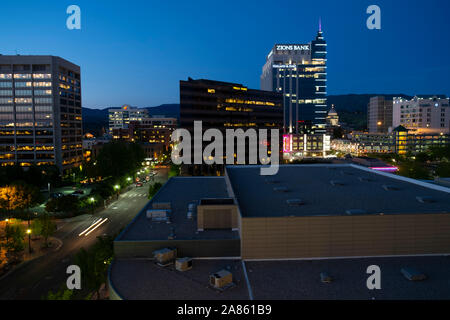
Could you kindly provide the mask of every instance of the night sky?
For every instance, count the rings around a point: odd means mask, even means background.
[[[63,57],[81,66],[82,74],[83,106],[93,108],[117,107],[126,104],[142,107],[179,102],[179,81],[188,77],[209,79],[241,83],[251,88],[259,88],[259,79],[266,56],[275,43],[307,43],[315,37],[318,29],[318,21],[321,16],[324,34],[328,44],[328,94],[365,93],[450,94],[450,37],[450,0],[360,0],[282,1],[278,0],[238,1],[231,0],[223,1],[146,1],[54,0],[30,1],[2,0],[0,6],[1,36],[0,54],[49,54]],[[71,30],[66,29],[66,7],[75,3],[81,7],[82,30]],[[370,30],[366,29],[367,7],[374,4],[381,6],[382,30]]]

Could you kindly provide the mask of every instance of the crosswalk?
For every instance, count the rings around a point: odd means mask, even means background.
[[[129,193],[130,194],[125,194],[121,196],[124,198],[134,198],[143,197],[147,197],[147,195],[146,194],[142,194],[134,193],[133,194]]]

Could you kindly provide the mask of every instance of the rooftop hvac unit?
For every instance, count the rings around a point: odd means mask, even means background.
[[[161,266],[166,266],[173,263],[175,261],[177,254],[177,249],[175,248],[165,248],[153,252],[154,258],[155,259],[157,264]]]
[[[216,289],[223,290],[224,290],[232,286],[233,286],[233,282],[232,273],[226,270],[222,270],[220,271],[215,273],[211,275],[210,276],[210,285]]]
[[[193,261],[193,260],[194,259],[185,257],[186,258],[182,258],[176,259],[175,267],[177,271],[187,271],[191,269],[192,269]]]
[[[152,208],[154,209],[171,210],[171,203],[169,202],[156,202],[152,204]]]
[[[147,218],[152,219],[152,221],[159,222],[167,222],[169,217],[168,217],[169,215],[167,210],[148,210],[147,213]]]

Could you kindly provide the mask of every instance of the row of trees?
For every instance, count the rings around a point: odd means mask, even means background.
[[[39,188],[47,187],[48,183],[54,186],[60,185],[61,179],[60,172],[56,166],[33,166],[25,168],[18,165],[10,166],[0,167],[0,185],[7,185],[13,183],[11,182],[20,181],[26,184]]]
[[[92,291],[96,293],[98,298],[100,296],[99,291],[102,285],[106,282],[108,269],[113,259],[113,243],[115,236],[105,236],[103,237],[98,237],[96,242],[92,247],[87,250],[83,248],[75,255],[74,264],[78,265],[81,270],[82,292],[90,294],[83,298],[90,299]],[[76,298],[77,294],[63,285],[57,292],[49,292],[45,299],[50,300],[70,300]]]
[[[399,170],[398,174],[407,177],[417,179],[431,179],[434,177],[450,177],[450,146],[443,147],[437,146],[431,146],[427,151],[416,154],[409,153],[405,155],[391,154],[377,154],[369,155],[374,157],[379,158],[393,165],[398,166]]]

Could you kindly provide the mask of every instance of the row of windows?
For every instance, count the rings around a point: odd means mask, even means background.
[[[13,74],[0,74],[0,79],[12,79],[12,77],[15,79],[32,79],[30,78],[37,79],[51,79],[51,74],[14,74],[14,76],[11,75]]]
[[[38,113],[34,114],[34,119],[33,117],[33,113],[16,113],[16,119],[19,120],[34,120],[32,119],[41,120],[50,120],[53,118],[53,114],[43,113]],[[14,114],[10,113],[0,113],[0,121],[3,120],[14,120]]]
[[[29,122],[31,121],[23,122],[17,122],[10,121],[8,122],[4,121],[0,121],[0,127],[15,127],[13,126],[20,127],[43,127],[48,128],[53,127],[53,122],[49,121]]]
[[[53,109],[54,108],[50,105],[41,105],[39,106],[35,106],[34,109],[37,112],[51,112]],[[16,106],[16,112],[31,112],[33,111],[33,107],[31,106]],[[0,106],[0,113],[7,112],[12,113],[15,111],[14,110],[13,106]]]
[[[15,82],[15,87],[17,88],[30,87],[34,86],[35,87],[50,87],[52,86],[52,82]]]
[[[31,90],[14,90],[15,95],[18,96],[31,96],[33,91]],[[34,91],[34,95],[50,95],[52,94],[52,90],[39,90],[35,89]],[[0,96],[12,96],[13,90],[0,90]]]

